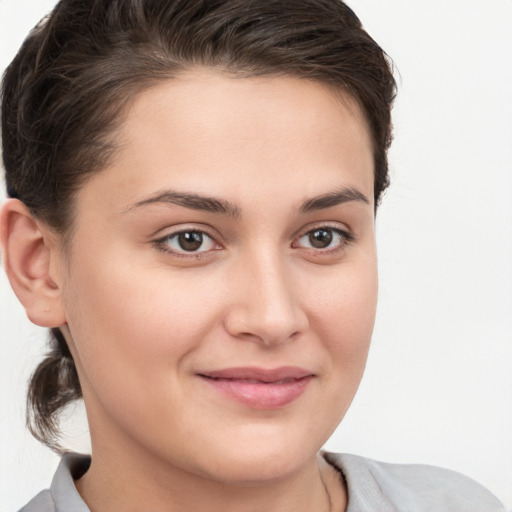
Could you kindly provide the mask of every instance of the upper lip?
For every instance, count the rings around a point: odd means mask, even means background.
[[[303,368],[291,366],[283,366],[276,368],[270,369],[255,367],[235,367],[218,370],[207,371],[198,373],[202,376],[213,379],[240,380],[252,380],[267,383],[272,383],[287,380],[296,380],[315,375],[314,373]]]

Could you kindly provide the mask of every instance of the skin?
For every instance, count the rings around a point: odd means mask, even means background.
[[[364,118],[356,103],[320,83],[288,77],[240,78],[205,70],[197,70],[149,88],[134,100],[119,131],[120,148],[110,165],[87,181],[77,194],[73,239],[63,252],[58,236],[30,216],[19,200],[8,201],[2,213],[2,236],[6,270],[30,318],[40,325],[62,327],[78,369],[90,425],[93,453],[91,468],[76,486],[92,511],[247,511],[330,510],[345,510],[346,492],[338,474],[317,454],[351,404],[363,373],[374,322],[377,292],[377,271],[374,222],[372,145]],[[286,406],[268,409],[250,407],[220,393],[197,375],[208,371],[241,366],[268,368],[297,365],[314,375],[301,395]],[[227,212],[206,211],[153,198],[167,191],[212,197],[230,205]],[[182,251],[175,233],[183,230],[207,232],[199,251]],[[343,203],[307,210],[308,200],[349,191]],[[334,239],[326,248],[313,247],[309,233],[323,227]]]

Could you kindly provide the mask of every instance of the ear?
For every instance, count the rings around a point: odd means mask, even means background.
[[[4,267],[14,292],[24,307],[28,317],[35,324],[45,327],[57,327],[65,323],[65,316],[61,301],[61,290],[58,285],[59,277],[54,275],[59,267],[53,259],[60,257],[60,253],[50,235],[50,231],[42,227],[41,223],[32,216],[26,206],[20,201],[16,199],[8,199],[3,206],[0,215],[0,241]]]

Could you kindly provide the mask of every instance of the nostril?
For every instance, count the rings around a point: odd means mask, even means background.
[[[295,340],[307,328],[308,322],[306,313],[301,306],[297,298],[296,282],[289,273],[281,260],[277,260],[275,255],[259,258],[258,261],[245,262],[243,277],[238,282],[236,297],[226,311],[225,322],[225,328],[231,335],[243,340],[261,343],[269,346]]]

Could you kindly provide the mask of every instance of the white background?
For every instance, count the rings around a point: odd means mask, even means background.
[[[379,313],[367,372],[353,406],[327,447],[393,462],[420,462],[448,467],[467,474],[486,485],[512,510],[512,47],[512,0],[384,0],[353,0],[349,2],[373,36],[393,58],[400,74],[400,93],[395,110],[396,140],[391,153],[392,185],[377,216],[381,282]],[[45,332],[30,325],[0,271],[0,512],[15,511],[49,483],[58,458],[29,437],[24,428],[24,399],[26,383],[44,348]],[[0,70],[7,65],[30,27],[55,3],[50,0],[0,0]],[[71,447],[86,449],[84,418],[72,424]]]

